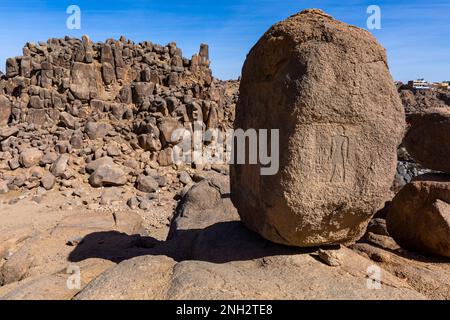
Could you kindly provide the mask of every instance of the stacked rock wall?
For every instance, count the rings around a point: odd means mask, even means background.
[[[168,166],[172,164],[171,149],[176,142],[172,140],[172,132],[178,128],[192,129],[193,121],[202,122],[205,129],[214,128],[225,130],[232,126],[236,94],[227,89],[229,84],[213,79],[210,67],[208,45],[201,45],[199,53],[188,59],[183,57],[182,52],[174,42],[164,46],[147,42],[137,44],[122,37],[118,40],[109,39],[104,43],[93,43],[86,35],[81,40],[67,37],[63,39],[52,39],[37,44],[27,43],[23,50],[23,56],[8,59],[6,63],[6,75],[0,75],[0,171],[9,171],[24,167],[39,166],[50,170],[60,155],[70,154],[70,162],[88,163],[106,156],[113,158],[115,162],[137,172],[151,162],[154,166]],[[2,173],[0,177],[4,179],[6,174]]]

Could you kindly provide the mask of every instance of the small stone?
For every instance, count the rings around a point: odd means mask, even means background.
[[[179,175],[179,180],[182,184],[187,185],[193,182],[192,181],[190,174],[185,171],[182,171]]]
[[[8,163],[9,166],[11,170],[15,170],[19,168],[20,166],[19,158],[15,157],[15,158],[9,160]]]
[[[121,150],[116,146],[110,146],[107,148],[107,152],[108,156],[113,157],[115,157],[121,155]]]
[[[173,163],[173,149],[171,148],[167,148],[159,153],[158,160],[159,165],[163,167],[171,166]]]
[[[39,164],[40,161],[43,156],[43,152],[38,149],[34,148],[28,148],[23,151],[20,156],[20,162],[24,168],[30,168],[34,166]]]
[[[6,96],[2,95],[0,95],[0,127],[7,126],[9,122],[12,112],[12,105],[10,101]]]
[[[147,199],[143,199],[140,203],[139,208],[142,210],[149,210],[152,206],[152,201]]]
[[[76,246],[80,244],[82,244],[82,243],[84,239],[83,237],[74,237],[76,238],[69,239],[66,244],[68,246]]]
[[[53,189],[54,185],[55,187],[56,180],[54,175],[49,172],[45,172],[41,180],[41,184],[44,189],[49,190]]]
[[[0,180],[0,194],[4,194],[8,193],[9,189],[8,186],[8,182],[3,180]]]
[[[139,191],[147,193],[152,193],[157,191],[159,187],[158,183],[154,178],[150,176],[140,175],[137,180],[136,187]]]
[[[98,159],[87,164],[86,168],[86,172],[88,173],[92,173],[101,166],[106,165],[113,165],[114,163],[112,158],[108,157],[104,157],[99,159]]]
[[[89,179],[89,183],[94,187],[103,187],[118,186],[122,186],[126,184],[128,180],[126,174],[119,165],[104,164],[98,167],[92,174]]]
[[[57,153],[53,152],[46,152],[42,158],[39,163],[41,165],[39,166],[44,166],[48,164],[53,164],[58,158],[58,157]]]
[[[342,266],[342,259],[340,250],[327,250],[319,249],[318,254],[319,259],[328,265],[332,267]]]
[[[140,203],[140,202],[137,197],[133,196],[135,197],[130,198],[127,202],[127,205],[131,208],[129,209],[135,210],[139,207]]]
[[[60,122],[67,128],[71,129],[75,129],[76,123],[76,118],[74,117],[70,114],[66,112],[64,112],[60,114]]]
[[[63,154],[56,160],[52,166],[51,170],[52,174],[56,177],[60,177],[67,171],[68,167],[68,162],[70,158],[71,157],[67,154]]]
[[[122,192],[121,189],[117,188],[108,188],[103,190],[100,199],[100,205],[111,205],[112,203],[121,201],[122,196]]]

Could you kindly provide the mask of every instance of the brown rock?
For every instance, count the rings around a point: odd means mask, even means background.
[[[430,169],[450,173],[450,139],[447,138],[450,136],[450,110],[442,108],[436,108],[423,113],[414,114],[409,117],[410,127],[404,139],[404,144],[411,156],[424,167]]]
[[[38,149],[34,148],[30,148],[23,150],[20,156],[20,162],[24,168],[30,168],[34,166],[39,164],[40,161],[43,156],[43,152]]]
[[[47,120],[46,111],[45,109],[29,109],[27,121],[37,126],[40,126],[45,124]]]
[[[106,164],[98,167],[92,174],[89,179],[89,183],[94,187],[103,187],[118,186],[122,186],[127,183],[128,179],[126,174],[120,166],[112,164],[112,165]]]
[[[8,58],[6,61],[6,76],[9,78],[15,77],[15,76],[19,75],[19,66],[18,62],[16,58]]]
[[[38,96],[31,96],[30,99],[29,103],[31,108],[38,109],[43,109],[44,107],[44,100],[42,99]]]
[[[169,145],[178,143],[179,141],[180,140],[174,139],[173,135],[176,129],[180,128],[180,126],[177,119],[168,117],[161,119],[161,120],[158,126],[161,136],[161,140],[165,145]]]
[[[68,169],[68,162],[70,158],[71,157],[67,154],[64,154],[58,157],[58,158],[53,164],[51,168],[51,170],[52,174],[56,177],[60,177],[63,176]]]
[[[45,172],[42,178],[41,179],[41,184],[44,189],[49,190],[53,189],[54,185],[55,187],[56,180],[54,175],[49,172]]]
[[[151,82],[150,83],[142,82],[138,82],[134,84],[133,89],[133,99],[135,103],[139,104],[143,103],[145,98],[150,96],[153,92],[155,87],[155,84]]]
[[[101,84],[101,77],[100,68],[98,68],[93,64],[86,64],[78,62],[75,62],[72,67],[71,71],[70,88],[75,97],[83,101],[89,100],[92,94],[96,95],[99,91],[99,87]]]
[[[430,175],[432,174],[419,177],[414,181],[405,186],[397,195],[394,199],[387,217],[387,227],[389,233],[399,245],[407,249],[450,257],[450,176],[444,175]]]
[[[85,167],[87,173],[92,173],[100,167],[100,166],[105,165],[113,165],[114,163],[112,158],[110,157],[104,157],[100,158],[87,164],[86,169]]]
[[[172,148],[168,148],[164,150],[163,150],[159,153],[158,160],[159,165],[165,167],[165,166],[169,166],[173,164],[173,150]]]
[[[0,127],[5,126],[9,123],[9,120],[11,116],[12,106],[11,102],[9,100],[6,96],[2,95],[0,95]]]
[[[115,71],[113,67],[110,63],[106,62],[104,62],[102,66],[102,74],[104,83],[107,85],[111,84],[115,79]]]
[[[162,145],[160,140],[156,138],[155,138],[153,134],[143,134],[138,137],[139,146],[145,150],[146,151],[150,151],[154,152],[155,151],[159,151],[162,149]]]
[[[150,176],[140,175],[138,178],[136,183],[136,187],[139,191],[147,193],[152,193],[156,192],[159,188],[159,184],[158,183],[154,178]]]
[[[319,10],[305,10],[272,27],[251,50],[244,65],[236,116],[235,127],[246,130],[251,128],[280,129],[280,169],[275,176],[261,176],[261,165],[235,165],[231,166],[232,198],[244,222],[248,227],[274,242],[305,247],[341,243],[352,243],[362,236],[373,213],[383,204],[392,184],[396,169],[396,150],[404,131],[404,112],[387,65],[385,51],[367,31],[340,22]]]
[[[60,115],[59,119],[62,124],[67,128],[71,129],[75,129],[76,123],[76,118],[74,117],[70,114],[66,112],[62,112]]]
[[[99,139],[103,139],[112,129],[112,127],[109,123],[97,122],[88,122],[85,127],[85,131],[88,136],[91,140]]]

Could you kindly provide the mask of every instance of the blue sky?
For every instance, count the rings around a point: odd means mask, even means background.
[[[223,79],[237,78],[249,49],[272,24],[306,8],[321,8],[338,19],[365,29],[368,16],[366,10],[369,5],[380,5],[382,16],[382,29],[371,31],[388,51],[389,63],[394,79],[405,81],[409,79],[423,77],[431,81],[450,80],[450,2],[446,0],[399,0],[395,1],[381,0],[364,1],[360,0],[339,1],[265,0],[205,0],[195,1],[119,0],[115,1],[95,0],[50,1],[42,0],[0,0],[0,69],[4,70],[6,57],[20,55],[24,44],[28,41],[32,42],[43,41],[53,37],[89,35],[94,41],[102,41],[108,38],[119,38],[121,34],[137,42],[147,40],[157,43],[165,44],[174,41],[183,49],[184,55],[189,57],[198,50],[200,43],[209,43],[214,76]],[[82,10],[81,30],[70,30],[66,28],[67,7],[73,4],[78,5]]]

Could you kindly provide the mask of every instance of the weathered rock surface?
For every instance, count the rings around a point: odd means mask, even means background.
[[[409,120],[410,126],[404,140],[404,144],[411,156],[424,167],[432,170],[450,173],[450,139],[447,138],[450,136],[450,108],[430,109],[423,113],[417,113],[409,116]]]
[[[53,274],[40,275],[25,279],[21,281],[9,284],[0,288],[0,300],[70,300],[82,289],[90,282],[98,276],[116,264],[108,260],[94,259],[90,259],[76,265],[76,270],[69,267]],[[79,272],[80,276],[80,286],[72,284],[69,279],[71,272]]]
[[[97,299],[199,299],[203,300],[226,299],[422,299],[426,297],[413,290],[412,287],[385,270],[381,268],[381,290],[371,290],[368,286],[368,269],[374,266],[375,262],[346,248],[339,249],[339,266],[331,267],[319,261],[315,251],[282,246],[271,243],[245,228],[237,219],[237,214],[230,211],[228,207],[230,200],[226,198],[227,192],[227,183],[222,183],[218,181],[205,180],[193,187],[182,201],[180,213],[173,222],[170,240],[155,247],[150,255],[138,257],[125,261],[107,271],[94,280],[75,297],[80,300]],[[177,256],[181,249],[186,252],[184,257]],[[208,199],[207,194],[213,193],[212,199]],[[215,192],[220,193],[220,197],[214,196]],[[185,236],[192,232],[192,237]]]
[[[38,149],[34,148],[28,148],[24,150],[23,150],[21,154],[20,155],[20,163],[26,168],[30,168],[34,166],[39,164],[40,161],[43,156],[43,152]]]
[[[172,223],[169,241],[159,241],[140,232],[142,220],[129,212],[103,213],[74,213],[52,228],[39,231],[28,228],[0,234],[0,274],[6,285],[0,287],[0,299],[228,299],[421,299],[425,298],[446,299],[450,296],[449,264],[442,261],[431,261],[424,257],[412,257],[402,251],[389,236],[374,234],[367,235],[367,241],[354,245],[351,250],[344,248],[302,249],[277,245],[248,230],[241,222],[229,198],[229,185],[227,176],[205,172],[194,177],[199,183],[190,189],[182,200]],[[381,291],[368,288],[369,273],[376,265],[381,266]],[[66,282],[70,279],[69,266],[79,267],[81,278],[80,289],[69,289]],[[372,232],[386,234],[383,228],[371,227]],[[103,190],[113,197],[118,188]]]
[[[399,94],[405,109],[407,116],[413,115],[418,113],[422,113],[426,112],[431,109],[438,108],[446,108],[450,107],[450,92],[441,91],[437,90],[412,90],[407,88],[401,87],[399,90]]]
[[[89,182],[92,187],[105,187],[118,186],[122,186],[126,184],[128,180],[127,176],[123,169],[119,166],[114,164],[105,164],[98,167],[92,174],[89,179]]]
[[[66,272],[67,267],[74,265],[78,266],[81,261],[85,263],[94,262],[100,259],[116,262],[121,260],[134,240],[133,235],[140,235],[143,231],[141,218],[135,214],[129,213],[120,213],[110,214],[106,213],[86,214],[79,212],[61,221],[55,228],[42,232],[36,232],[32,229],[3,235],[0,247],[0,284],[5,285],[32,278]],[[35,297],[39,296],[44,297],[51,288],[47,288],[45,292],[34,292]],[[102,257],[94,257],[91,252],[101,253]],[[29,286],[29,282],[23,282],[25,287]],[[1,292],[7,290],[0,286]],[[78,244],[78,251],[73,252]],[[79,259],[84,256],[89,258]],[[136,256],[136,252],[130,256]],[[59,289],[64,290],[65,287]]]
[[[2,95],[0,95],[0,127],[6,126],[9,122],[9,121],[11,114],[12,107],[11,103],[7,97]]]
[[[387,66],[385,51],[367,31],[350,26],[336,20],[319,10],[305,10],[272,27],[251,50],[244,66],[234,128],[249,129],[280,129],[280,170],[275,176],[261,176],[261,165],[235,165],[231,166],[232,188],[232,200],[238,209],[243,221],[248,227],[274,242],[305,247],[339,243],[352,243],[362,236],[372,215],[384,202],[394,179],[396,166],[397,148],[401,141],[404,128],[404,112]]]
[[[446,175],[425,175],[419,177],[409,184],[404,187],[396,196],[393,201],[387,217],[387,225],[389,233],[400,246],[410,250],[439,255],[450,258],[450,176]]]
[[[137,187],[136,185],[137,190],[147,193],[153,193],[157,191],[159,187],[159,186],[158,182],[153,178],[154,177],[142,175],[138,177],[137,182]]]
[[[110,39],[104,42],[93,43],[87,36],[80,39],[67,37],[60,39],[52,38],[45,42],[27,43],[23,49],[23,55],[8,59],[6,76],[0,75],[0,179],[10,186],[8,191],[37,189],[42,184],[49,188],[53,183],[47,174],[30,175],[28,170],[38,166],[56,176],[55,187],[70,196],[72,186],[89,183],[88,178],[94,187],[122,186],[132,188],[138,185],[135,180],[149,168],[167,172],[173,164],[172,155],[173,149],[180,141],[172,139],[172,134],[177,127],[192,131],[194,121],[198,122],[204,133],[208,129],[218,129],[224,131],[232,127],[238,88],[235,81],[223,82],[212,78],[207,45],[202,45],[199,53],[189,59],[183,57],[181,50],[174,42],[164,46],[145,41],[139,44],[122,37],[118,40]],[[178,182],[162,183],[162,178],[152,176],[164,192],[177,187]],[[98,168],[105,157],[111,158],[108,168]],[[148,209],[150,198],[141,206]],[[42,177],[46,178],[43,183],[39,181]],[[135,189],[136,196],[140,191]],[[26,150],[34,150],[32,154]]]
[[[434,299],[447,300],[450,294],[450,264],[448,258],[440,258],[432,257],[400,248],[390,236],[375,234],[368,231],[364,240],[351,246],[351,249],[355,250],[373,261],[379,266],[395,275],[400,279],[408,284],[418,292],[426,296],[430,299]]]

